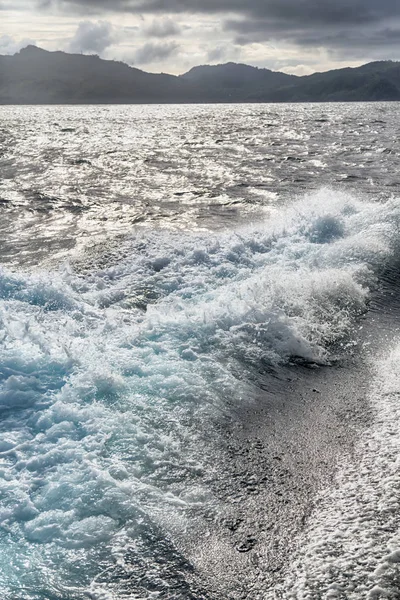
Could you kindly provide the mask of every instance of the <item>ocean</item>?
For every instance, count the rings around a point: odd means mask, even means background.
[[[400,312],[398,278],[400,261],[400,132],[398,103],[350,104],[0,107],[0,473],[0,595],[3,600],[233,600],[398,598],[400,591],[399,409],[400,387]]]

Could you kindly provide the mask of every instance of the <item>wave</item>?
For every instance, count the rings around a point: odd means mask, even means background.
[[[138,584],[138,595],[162,589],[164,572],[156,552],[167,552],[161,527],[184,530],[189,517],[206,506],[218,511],[218,504],[207,485],[207,478],[215,476],[213,445],[218,445],[216,424],[236,405],[251,401],[257,392],[257,375],[297,361],[327,364],[351,347],[354,324],[366,310],[381,273],[398,259],[399,199],[375,204],[327,189],[301,199],[270,221],[216,235],[157,232],[139,234],[126,243],[114,265],[98,269],[88,264],[84,273],[75,273],[67,264],[58,272],[23,273],[0,270],[1,363],[0,411],[2,415],[0,455],[2,474],[0,590],[4,599],[11,600],[23,589],[26,598],[120,598],[115,583],[105,576],[112,569]],[[177,564],[183,561],[170,544],[167,555]]]

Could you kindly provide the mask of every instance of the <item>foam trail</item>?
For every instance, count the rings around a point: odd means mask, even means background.
[[[218,236],[153,233],[132,240],[123,257],[112,267],[76,275],[69,268],[57,273],[28,274],[0,271],[0,349],[1,475],[0,590],[4,600],[14,600],[18,593],[29,600],[47,598],[119,598],[118,583],[100,575],[116,568],[121,578],[129,576],[132,592],[147,598],[150,590],[164,589],[166,575],[157,556],[168,555],[184,572],[183,562],[158,528],[168,523],[184,532],[189,516],[204,506],[219,509],[204,481],[218,475],[218,441],[212,425],[229,412],[231,403],[251,402],[257,373],[294,359],[323,362],[332,360],[332,348],[351,334],[356,318],[366,310],[369,296],[386,264],[396,259],[400,202],[368,203],[326,190],[301,200],[277,220]],[[142,582],[135,591],[134,582]]]
[[[357,448],[356,460],[346,462],[337,478],[335,489],[326,491],[322,496],[318,507],[311,519],[307,537],[290,574],[280,589],[279,597],[300,600],[346,599],[350,600],[387,598],[394,599],[398,597],[400,577],[400,507],[399,494],[400,480],[399,469],[400,437],[398,424],[400,419],[400,345],[397,345],[388,356],[375,365],[376,375],[370,394],[375,414],[373,426],[364,434]]]

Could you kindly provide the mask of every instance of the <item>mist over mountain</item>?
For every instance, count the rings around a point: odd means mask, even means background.
[[[370,63],[358,68],[346,68],[301,77],[235,63],[212,66],[199,66],[180,76],[148,73],[120,62],[103,60],[94,55],[68,54],[60,51],[51,52],[29,45],[14,56],[0,56],[0,104],[59,104],[136,103],[278,102],[359,101],[383,101],[400,100],[400,63],[386,61]]]

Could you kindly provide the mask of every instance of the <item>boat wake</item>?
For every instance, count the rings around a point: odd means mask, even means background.
[[[24,273],[0,270],[1,347],[0,351],[1,471],[0,591],[4,599],[122,598],[121,583],[139,598],[191,598],[207,597],[193,584],[193,568],[173,541],[184,536],[197,516],[208,514],[210,527],[221,506],[209,482],[219,477],[220,426],[236,407],[250,404],[260,393],[259,378],[272,377],[282,365],[328,365],[353,350],[355,327],[369,305],[384,270],[398,261],[400,201],[366,202],[344,193],[323,190],[303,198],[271,221],[217,234],[141,233],[126,242],[118,260],[101,269],[89,264],[80,274],[66,264],[57,272]],[[325,538],[318,554],[327,554],[330,547]],[[349,475],[349,486],[355,487],[354,477]],[[384,565],[394,564],[393,553]]]

